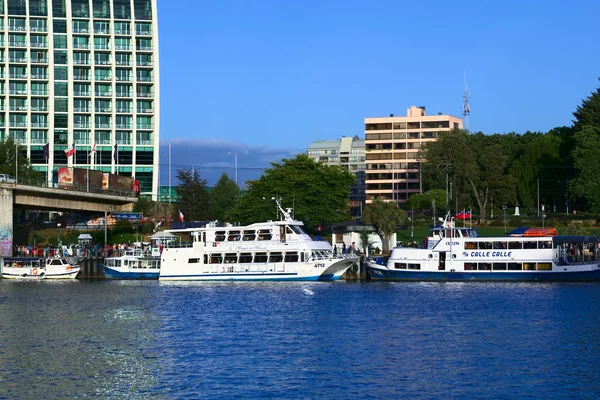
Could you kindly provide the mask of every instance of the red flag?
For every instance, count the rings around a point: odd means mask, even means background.
[[[72,147],[68,149],[65,150],[65,154],[67,158],[73,156],[75,153],[75,149],[76,145],[77,144],[73,143]]]
[[[180,209],[179,212],[179,218],[181,222],[184,222],[184,215],[181,211]]]

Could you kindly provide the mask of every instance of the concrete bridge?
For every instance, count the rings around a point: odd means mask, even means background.
[[[82,192],[69,189],[43,187],[1,182],[0,187],[0,256],[12,256],[13,244],[13,211],[15,207],[39,210],[60,211],[73,211],[106,212],[110,211],[119,212],[133,211],[133,204],[137,201],[137,197],[132,197],[101,193],[93,192]]]

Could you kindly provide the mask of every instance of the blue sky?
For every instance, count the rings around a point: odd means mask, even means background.
[[[222,163],[224,170],[233,168],[233,157],[227,152],[238,151],[238,168],[268,167],[269,156],[302,152],[314,141],[355,135],[364,136],[364,117],[404,115],[409,105],[426,106],[429,114],[441,112],[461,117],[465,70],[470,88],[471,106],[470,129],[487,133],[546,131],[554,127],[571,124],[572,113],[581,101],[600,85],[600,54],[598,50],[596,20],[600,12],[600,1],[580,1],[436,1],[228,1],[158,0],[161,95],[161,141],[172,141],[181,165],[197,163]],[[186,157],[191,143],[200,146],[190,162]]]

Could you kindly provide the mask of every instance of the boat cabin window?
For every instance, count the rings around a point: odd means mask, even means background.
[[[488,271],[491,270],[492,264],[490,263],[478,263],[478,270],[484,270]]]
[[[256,238],[256,232],[253,230],[245,230],[244,232],[243,230],[243,235],[242,240],[245,241],[254,241]]]
[[[190,258],[189,260],[188,258],[188,263],[199,263],[200,261],[200,259],[198,258]]]
[[[237,241],[241,240],[241,235],[240,231],[230,231],[227,239],[229,241]]]
[[[537,270],[552,270],[552,264],[550,263],[537,263]]]
[[[290,226],[286,226],[286,234],[293,234],[294,232],[291,228]]]
[[[524,242],[523,243],[523,248],[526,249],[537,249],[537,242],[535,241],[526,241]]]
[[[495,270],[507,270],[507,263],[493,263],[492,269]]]
[[[258,240],[272,240],[272,235],[271,230],[267,229],[260,229],[258,233]]]
[[[237,261],[237,254],[235,253],[226,253],[225,255],[224,262],[227,263],[236,263]]]
[[[62,265],[60,259],[54,259],[48,264],[51,265],[58,265],[58,266]]]
[[[508,244],[508,248],[511,249],[522,249],[522,242],[518,241],[509,241]]]
[[[268,258],[268,256],[266,252],[262,252],[258,253],[255,253],[254,260],[255,263],[266,263]]]
[[[216,253],[210,255],[210,264],[218,264],[222,263],[222,254],[218,253]]]
[[[508,265],[508,270],[514,271],[515,270],[522,270],[522,264],[520,263],[509,262]]]
[[[420,264],[416,264],[408,263],[407,266],[408,269],[415,270],[420,270]]]
[[[464,263],[464,270],[477,270],[477,264],[475,263]]]
[[[395,269],[407,269],[407,264],[405,263],[395,263]]]
[[[285,262],[298,262],[299,257],[297,252],[286,252],[285,257]]]
[[[535,263],[523,263],[523,270],[535,270]]]
[[[239,263],[251,263],[252,261],[252,253],[240,253],[239,258]]]
[[[497,241],[493,242],[493,249],[507,249],[507,242],[504,242]]]
[[[221,241],[225,241],[226,236],[226,232],[224,231],[216,231],[215,234],[215,241],[219,242]]]
[[[290,227],[293,232],[299,235],[304,234],[306,233],[300,228],[302,227],[295,225],[291,225]]]
[[[538,243],[538,248],[545,249],[551,249],[552,247],[552,241],[541,241],[539,242]]]
[[[470,250],[474,250],[478,248],[477,243],[478,242],[465,242],[465,249]]]
[[[282,262],[283,260],[283,254],[280,252],[274,252],[269,254],[269,262]]]
[[[478,242],[478,249],[492,249],[492,242]]]

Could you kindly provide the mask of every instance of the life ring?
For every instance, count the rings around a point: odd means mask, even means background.
[[[37,268],[33,268],[32,273],[35,275],[37,275],[38,271]]]

